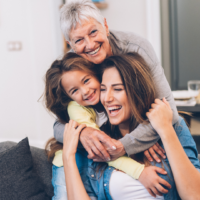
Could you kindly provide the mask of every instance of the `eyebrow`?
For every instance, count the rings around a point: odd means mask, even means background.
[[[89,29],[88,34],[90,34],[92,29],[97,27],[95,26],[97,25],[92,25]],[[76,35],[74,39],[72,39],[73,42],[77,40],[78,39],[82,38],[84,36],[77,36],[76,38]]]
[[[118,86],[122,86],[120,85],[124,86],[125,85],[121,83],[118,83],[110,85],[113,87]],[[101,86],[106,86],[103,84],[101,84]]]
[[[82,83],[87,77],[87,76],[91,76],[87,74],[87,75],[84,76],[81,80]],[[67,92],[69,93],[76,87],[72,87],[74,88],[72,88]]]

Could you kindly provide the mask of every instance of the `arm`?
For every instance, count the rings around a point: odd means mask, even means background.
[[[178,192],[182,200],[183,199],[198,199],[200,195],[199,184],[200,186],[200,174],[198,170],[194,166],[188,158],[182,146],[172,125],[172,112],[169,104],[164,98],[163,101],[157,99],[153,105],[152,103],[152,108],[147,112],[147,116],[149,119],[152,125],[157,131],[160,136],[166,151],[174,177]]]
[[[156,92],[156,98],[162,99],[164,97],[166,98],[170,105],[173,111],[173,120],[172,124],[176,123],[178,120],[178,114],[170,87],[167,81],[165,76],[164,71],[159,61],[151,44],[146,40],[137,36],[132,36],[132,38],[130,37],[129,45],[126,48],[126,52],[136,52],[141,56],[142,56],[150,68],[151,73],[154,81]],[[129,134],[126,135],[120,140],[124,146],[125,149],[128,155],[134,154],[145,150],[149,148],[155,144],[159,139],[160,138],[159,136],[152,127],[151,124],[146,125],[142,124],[140,124],[136,129]]]
[[[58,142],[63,143],[63,137],[65,126],[66,125],[56,120],[53,126],[55,140],[56,139]]]
[[[99,128],[97,124],[96,123],[96,115],[95,111],[91,108],[87,108],[82,106],[78,104],[74,101],[73,101],[69,103],[68,108],[68,112],[70,119],[75,121],[79,123],[80,124],[84,124],[88,127],[90,127],[99,130]],[[144,168],[144,165],[141,164],[137,162],[130,158],[124,156],[119,158],[114,161],[108,162],[109,166],[112,166],[118,169],[123,171],[127,174],[131,176],[137,180]],[[96,150],[93,146],[93,151],[96,152]]]
[[[86,125],[81,125],[77,128],[76,128],[79,124],[74,121],[70,120],[69,124],[66,124],[66,128],[64,132],[63,149],[63,159],[65,176],[67,191],[67,195],[69,200],[79,199],[86,200],[90,200],[90,198],[87,193],[85,189],[79,173],[78,168],[76,164],[75,154],[76,154],[79,138],[80,133],[81,131],[85,126]]]

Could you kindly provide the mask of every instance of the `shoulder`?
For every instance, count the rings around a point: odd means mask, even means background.
[[[75,113],[75,115],[78,111],[79,115],[81,113],[85,113],[85,114],[87,113],[94,116],[95,118],[96,116],[96,114],[93,108],[92,107],[88,107],[82,106],[75,101],[71,101],[68,105],[67,112],[68,110],[69,116],[71,113]]]
[[[154,50],[152,46],[148,40],[134,33],[130,32],[112,31],[111,32],[112,36],[113,35],[114,40],[121,51],[121,53],[134,52],[136,52],[144,58],[147,63],[151,66],[152,65],[156,65],[158,62],[158,60]]]

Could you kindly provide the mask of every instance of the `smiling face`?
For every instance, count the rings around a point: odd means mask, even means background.
[[[79,104],[83,106],[85,106],[96,105],[98,102],[99,104],[100,96],[100,84],[97,78],[92,75],[91,75],[86,72],[80,70],[76,71],[71,71],[65,72],[62,76],[61,83],[68,96]]]
[[[103,74],[102,78],[101,89],[101,102],[105,108],[107,113],[108,113],[110,123],[114,125],[119,125],[119,129],[121,127],[126,127],[128,130],[131,116],[131,113],[127,95],[122,81],[120,75],[118,71],[115,67],[111,67],[113,68],[106,69]]]
[[[69,43],[74,51],[79,55],[88,60],[96,64],[103,62],[105,58],[112,55],[112,51],[107,36],[109,32],[109,30],[105,19],[104,24],[104,26],[103,26],[93,18],[89,18],[88,20],[81,21],[81,25],[77,24],[76,28],[72,28],[69,35],[70,37],[70,43]]]

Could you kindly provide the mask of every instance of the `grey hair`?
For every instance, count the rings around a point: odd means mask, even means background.
[[[70,41],[69,35],[72,28],[76,28],[76,25],[79,24],[81,25],[81,21],[84,20],[89,20],[89,18],[93,18],[94,19],[98,22],[104,26],[104,17],[103,17],[98,9],[91,0],[71,0],[73,1],[69,1],[64,5],[63,5],[60,11],[60,22],[62,33],[63,33],[66,40],[69,41]]]

